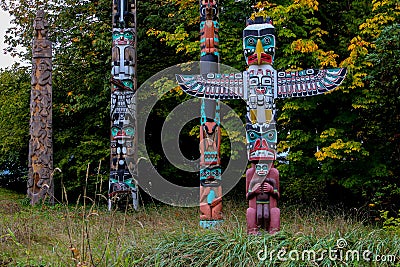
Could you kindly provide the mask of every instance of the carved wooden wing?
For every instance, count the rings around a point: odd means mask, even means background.
[[[326,92],[332,90],[340,85],[344,79],[347,72],[345,68],[336,68],[334,69],[309,69],[300,71],[282,72],[277,72],[277,98],[304,97],[308,96],[321,94]]]
[[[220,99],[235,99],[244,98],[245,95],[243,73],[220,74],[214,73],[208,73],[210,74],[194,75],[186,75],[176,74],[176,79],[179,85],[183,91],[190,95],[201,98]]]

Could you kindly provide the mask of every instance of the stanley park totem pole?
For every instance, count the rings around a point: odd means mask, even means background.
[[[31,201],[32,205],[45,198],[47,193],[50,197],[52,203],[54,188],[51,180],[53,169],[53,155],[52,132],[52,43],[47,39],[48,23],[45,19],[43,10],[38,10],[34,22],[34,37],[32,45],[32,63],[31,86],[30,115],[30,135],[29,148],[28,171],[27,194]]]
[[[136,79],[136,0],[113,0],[112,58],[111,99],[111,150],[110,169],[109,192],[108,206],[110,211],[113,203],[125,204],[131,197],[134,209],[138,208],[137,174],[137,170],[136,166],[129,166],[132,171],[131,173],[128,168],[128,158],[131,165],[135,165],[137,154],[136,147],[137,141],[135,136],[136,132],[136,98],[135,93],[137,88]]]
[[[299,71],[277,71],[272,67],[275,53],[275,40],[274,27],[270,18],[257,17],[253,20],[248,20],[247,26],[243,32],[243,42],[244,54],[248,68],[244,73],[221,74],[209,72],[198,75],[176,75],[178,83],[185,92],[196,97],[215,100],[234,99],[241,98],[245,100],[247,105],[246,123],[247,147],[248,156],[251,166],[246,173],[246,198],[250,204],[247,210],[247,233],[252,234],[258,234],[261,228],[270,233],[274,233],[280,230],[280,211],[277,205],[279,197],[279,174],[273,163],[276,158],[277,140],[275,99],[297,97],[305,97],[322,94],[335,88],[340,85],[346,74],[346,69],[341,68],[320,70],[316,69],[310,69]]]
[[[200,226],[205,228],[212,227],[217,224],[222,220],[222,191],[221,182],[220,151],[220,116],[219,112],[220,108],[219,100],[209,99],[201,99],[200,151]],[[216,0],[200,0],[200,46],[201,50],[200,65],[200,74],[215,73],[219,72],[218,64],[219,60],[218,45],[219,41],[218,36],[218,9]]]

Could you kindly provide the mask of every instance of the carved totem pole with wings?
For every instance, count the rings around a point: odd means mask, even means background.
[[[274,233],[280,230],[280,211],[276,203],[279,198],[279,171],[273,167],[273,163],[276,159],[277,149],[276,111],[275,100],[281,98],[304,97],[322,94],[335,88],[340,85],[346,74],[346,69],[341,68],[320,70],[310,69],[299,71],[277,71],[272,67],[275,54],[275,31],[270,18],[257,17],[253,20],[248,20],[248,24],[243,33],[243,48],[248,69],[242,73],[221,74],[209,72],[198,75],[176,75],[177,82],[185,92],[194,96],[207,99],[224,100],[243,98],[247,103],[246,126],[248,159],[252,166],[246,171],[246,199],[250,202],[247,211],[247,233],[252,234],[259,234],[259,230],[263,229],[270,233]]]
[[[110,211],[114,203],[126,204],[131,197],[134,209],[138,209],[137,166],[128,166],[128,158],[131,165],[136,163],[137,153],[136,149],[137,145],[136,130],[136,98],[135,93],[137,89],[136,76],[136,0],[113,0],[112,56],[111,101],[111,148],[109,191],[108,206]]]

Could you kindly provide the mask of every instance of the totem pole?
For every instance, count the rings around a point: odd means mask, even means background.
[[[244,73],[221,74],[211,73],[199,75],[176,75],[177,82],[185,92],[196,97],[211,99],[234,99],[241,98],[245,100],[247,105],[246,123],[247,147],[248,156],[251,166],[246,173],[246,199],[250,202],[247,211],[247,234],[258,234],[261,228],[272,234],[280,230],[280,211],[276,204],[279,197],[279,171],[273,167],[273,163],[276,158],[277,140],[275,99],[280,98],[303,97],[321,94],[334,89],[341,84],[346,74],[346,69],[341,68],[321,70],[311,69],[299,71],[277,71],[272,67],[275,53],[275,42],[274,27],[270,18],[257,17],[253,20],[248,20],[248,24],[243,33],[243,42],[244,54],[248,68]]]
[[[201,99],[200,152],[200,226],[204,228],[213,227],[222,221],[222,189],[221,185],[220,148],[220,114],[219,116],[220,105],[219,100]],[[219,63],[218,42],[219,44],[218,33],[219,26],[218,19],[218,8],[216,0],[200,0],[200,46],[201,50],[200,61],[200,73],[214,73],[219,72],[218,63]]]
[[[137,160],[136,117],[136,98],[135,93],[137,88],[136,75],[136,0],[113,0],[113,8],[112,51],[111,106],[111,156],[108,207],[110,211],[113,204],[123,204],[131,198],[135,211],[138,207],[137,168],[136,164]]]
[[[54,200],[53,197],[54,189],[52,181],[53,163],[52,126],[52,45],[51,41],[47,40],[48,22],[44,19],[44,10],[38,10],[33,24],[34,30],[34,37],[32,45],[32,63],[31,86],[30,115],[30,135],[29,148],[28,171],[27,194],[31,201],[29,202],[33,205],[39,201],[44,199],[46,195],[49,195],[51,204]]]

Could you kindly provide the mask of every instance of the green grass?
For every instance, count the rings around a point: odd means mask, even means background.
[[[224,202],[225,221],[220,228],[213,230],[201,229],[198,225],[198,208],[183,208],[151,204],[145,206],[138,212],[107,212],[104,205],[81,205],[29,206],[24,196],[0,188],[0,266],[184,266],[399,266],[400,246],[400,238],[397,231],[389,231],[370,224],[365,221],[367,217],[360,211],[331,210],[289,207],[281,207],[282,217],[282,230],[276,235],[247,236],[245,228],[246,222],[245,216],[246,203],[237,203],[232,200]],[[372,256],[393,255],[397,257],[396,262],[368,262],[363,260],[360,254],[360,260],[345,260],[346,251],[362,251],[370,250]],[[317,260],[301,257],[301,252],[315,250]],[[329,250],[338,250],[330,257],[322,251]],[[346,246],[339,242],[345,240]]]

